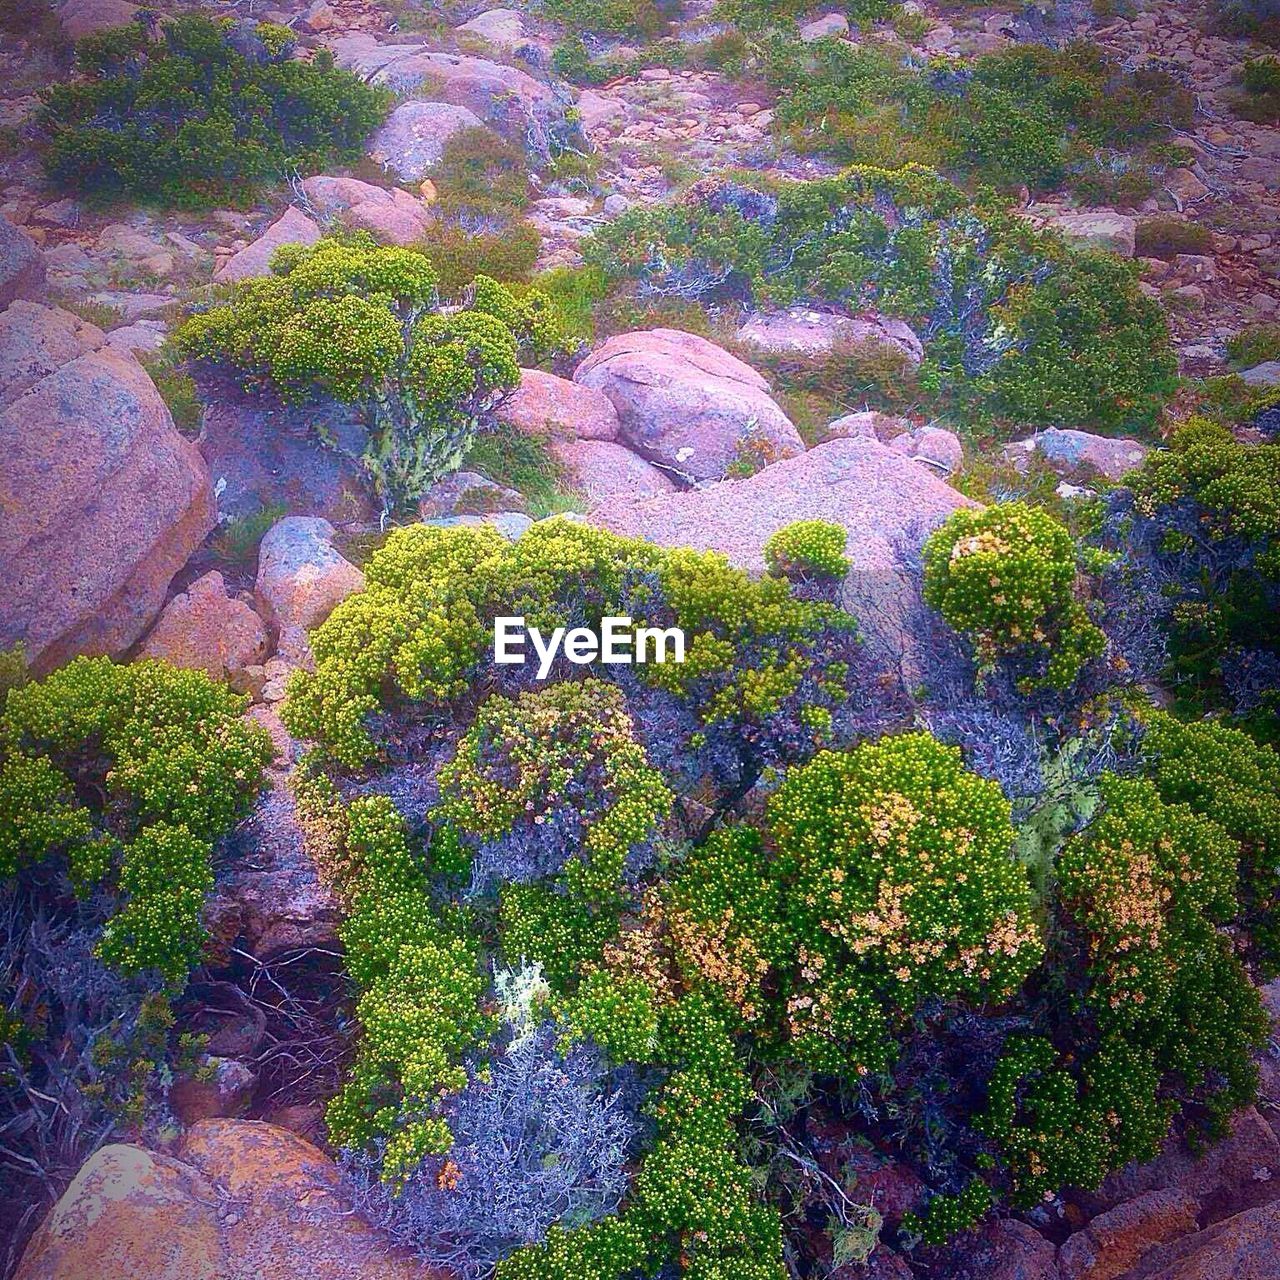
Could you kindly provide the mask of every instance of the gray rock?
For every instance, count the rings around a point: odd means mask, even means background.
[[[46,274],[45,262],[42,254],[30,236],[0,215],[0,310],[19,298],[34,299],[42,297],[44,293]]]
[[[408,101],[397,106],[371,140],[368,155],[405,181],[419,181],[441,160],[447,140],[462,129],[485,127],[479,117],[465,107],[439,102]]]

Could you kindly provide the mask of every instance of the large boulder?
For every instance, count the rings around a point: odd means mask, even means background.
[[[676,330],[659,329],[621,334],[611,338],[577,367],[573,381],[605,393],[618,412],[621,438],[644,457],[694,481],[719,480],[734,463],[747,457],[770,462],[803,452],[804,444],[794,426],[769,394],[767,381],[748,365],[706,339]]]
[[[527,434],[584,440],[613,441],[620,431],[618,413],[609,397],[602,392],[536,369],[521,369],[521,383],[505,399],[495,412],[497,419]]]
[[[63,34],[72,41],[104,29],[130,23],[140,8],[127,0],[65,0],[58,8],[57,13]]]
[[[640,498],[673,491],[676,486],[663,472],[624,446],[605,440],[583,440],[553,441],[549,446],[551,454],[563,466],[568,486],[584,497],[589,505],[596,506],[619,499]]]
[[[45,261],[41,251],[28,234],[0,215],[0,308],[6,307],[17,298],[37,298],[43,295],[46,275]]]
[[[1033,436],[1007,445],[1004,451],[1006,457],[1021,470],[1036,454],[1060,474],[1073,475],[1082,470],[1095,473],[1113,481],[1142,465],[1150,447],[1135,439],[1106,437],[1074,429],[1047,428]]]
[[[227,1262],[218,1224],[219,1198],[214,1188],[197,1170],[179,1160],[132,1145],[114,1144],[100,1148],[84,1165],[30,1241],[17,1270],[16,1280],[228,1280]]]
[[[901,637],[896,610],[906,585],[899,573],[897,547],[905,539],[919,544],[930,530],[958,508],[977,505],[921,465],[872,439],[851,438],[828,441],[801,455],[767,467],[748,479],[728,481],[699,490],[669,493],[648,498],[608,501],[590,513],[588,520],[623,534],[642,537],[664,546],[719,551],[744,569],[764,570],[764,543],[779,529],[797,520],[820,519],[840,525],[848,532],[847,556],[852,566],[844,587],[844,602],[870,627],[882,628],[884,642],[898,647]]]
[[[425,202],[399,188],[383,188],[354,178],[317,175],[303,181],[302,189],[314,210],[323,218],[337,218],[350,228],[369,231],[379,240],[394,245],[407,246],[421,239],[431,225],[432,216]]]
[[[103,331],[70,312],[25,300],[17,300],[0,313],[0,408],[10,404],[41,380],[71,360],[102,345],[105,339]]]
[[[1131,1275],[1132,1280],[1274,1280],[1280,1271],[1280,1201],[1220,1221],[1193,1235],[1186,1236],[1154,1250]]]
[[[1062,1280],[1114,1280],[1127,1275],[1155,1247],[1196,1230],[1198,1206],[1196,1199],[1182,1190],[1173,1188],[1151,1191],[1096,1217],[1085,1229],[1074,1234],[1060,1247],[1058,1265]]]
[[[564,122],[565,106],[551,87],[520,69],[470,55],[431,51],[421,44],[380,44],[370,35],[356,34],[337,37],[329,41],[337,66],[354,71],[407,98],[424,97],[464,107],[514,141],[525,143],[530,122]]]
[[[1135,217],[1103,209],[1058,214],[1049,219],[1049,224],[1061,232],[1072,246],[1080,249],[1108,251],[1128,259],[1135,256],[1137,221]]]
[[[504,52],[514,51],[526,42],[525,15],[517,9],[496,8],[482,12],[456,28],[458,35],[478,39],[495,49]]]
[[[442,1273],[399,1250],[348,1208],[338,1168],[319,1149],[287,1129],[248,1120],[214,1119],[199,1121],[186,1132],[174,1158],[122,1143],[106,1147],[92,1156],[31,1241],[15,1280],[298,1280],[442,1280]]]
[[[754,313],[737,331],[739,341],[774,354],[821,358],[837,351],[867,346],[888,346],[898,351],[911,363],[918,365],[923,357],[923,347],[920,339],[903,320],[874,313],[855,317],[795,305],[787,310]]]
[[[371,140],[368,155],[404,181],[419,181],[441,160],[446,143],[454,134],[464,129],[483,127],[483,121],[466,107],[438,102],[407,101],[397,106]]]
[[[329,521],[314,517],[286,517],[271,527],[260,543],[255,592],[262,612],[279,630],[279,649],[284,656],[303,659],[309,650],[305,634],[322,623],[338,603],[364,586],[364,575],[332,546],[336,530]]]
[[[312,245],[322,238],[323,232],[318,223],[291,205],[261,236],[226,260],[214,274],[214,282],[225,283],[248,278],[268,275],[270,260],[276,249],[284,244],[294,243]]]
[[[131,354],[106,348],[84,351],[33,382],[0,410],[0,512],[0,597],[0,650],[21,642],[34,669],[45,671],[79,653],[116,655],[129,648],[145,631],[163,606],[170,580],[215,524],[216,509],[208,472],[195,446],[177,433],[167,407],[146,372]],[[56,313],[43,331],[31,316],[24,332],[53,334],[49,341],[73,342],[63,313]],[[35,344],[24,357],[5,359],[10,369],[40,371],[49,347]],[[93,333],[83,332],[80,341],[93,341]]]
[[[245,667],[261,664],[267,654],[269,643],[267,628],[257,613],[241,600],[228,596],[221,572],[211,571],[193,582],[187,589],[170,600],[143,645],[141,655],[165,660],[176,666],[203,670],[214,679],[224,679],[244,671]]]

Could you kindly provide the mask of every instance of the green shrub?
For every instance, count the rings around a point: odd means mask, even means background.
[[[533,224],[522,221],[506,225],[500,232],[471,234],[458,226],[445,222],[437,222],[417,247],[428,257],[437,277],[437,286],[442,299],[456,299],[477,276],[484,275],[505,284],[527,280],[534,269],[541,247],[541,238]]]
[[[1155,215],[1141,220],[1137,225],[1135,239],[1137,256],[1170,259],[1180,254],[1204,255],[1212,251],[1212,234],[1207,228],[1172,215]]]
[[[1280,58],[1268,57],[1247,61],[1243,67],[1243,84],[1246,92],[1250,95],[1280,97]]]
[[[883,1070],[892,1059],[891,1031],[926,1001],[969,997],[998,1000],[1014,992],[1043,952],[1026,873],[1012,856],[1014,833],[1000,786],[965,770],[959,749],[941,744],[927,733],[909,733],[839,754],[825,751],[789,775],[769,803],[769,831],[786,891],[787,922],[797,942],[800,969],[786,1007],[794,1051],[821,1070]]]
[[[270,24],[242,25],[189,13],[164,24],[157,39],[144,21],[90,35],[79,45],[79,60],[85,79],[47,89],[37,118],[46,138],[42,161],[54,185],[91,199],[123,198],[186,207],[252,203],[260,190],[294,171],[322,171],[336,162],[358,160],[364,139],[383,119],[392,101],[387,91],[366,86],[356,75],[336,70],[327,51],[310,63],[291,59],[293,36]]]
[[[664,33],[670,24],[672,4],[667,0],[542,0],[541,10],[549,20],[561,24],[576,34],[582,32],[643,37],[651,39]]]
[[[522,151],[485,127],[477,126],[454,132],[446,142],[440,159],[430,173],[438,189],[441,209],[447,214],[463,213],[509,217],[521,213],[529,200],[529,177],[526,157]]]
[[[1076,595],[1079,551],[1068,530],[1043,511],[1020,502],[996,505],[981,511],[963,509],[954,513],[927,541],[924,551],[924,599],[957,631],[969,637],[976,645],[980,670],[990,670],[1001,657],[1034,655],[1041,670],[1026,679],[1029,686],[1042,682],[1061,690],[1072,685],[1085,662],[1101,654],[1106,639]]]
[[[765,542],[764,553],[769,572],[795,580],[815,577],[819,579],[843,579],[851,566],[844,553],[848,534],[841,526],[818,520],[796,521],[776,532]]]
[[[246,814],[272,752],[266,732],[240,718],[246,702],[203,674],[149,661],[122,667],[104,659],[80,658],[41,681],[10,690],[0,717],[0,876],[7,878],[51,858],[63,859],[77,894],[88,895],[105,881],[122,900],[98,943],[101,957],[126,972],[155,970],[177,983],[200,958],[204,942],[201,914],[205,894],[212,884],[210,864],[213,841]]]
[[[1232,362],[1237,368],[1246,369],[1265,362],[1280,360],[1280,323],[1262,323],[1249,326],[1229,339],[1226,345],[1228,354]]]
[[[190,357],[225,362],[295,401],[318,395],[361,406],[373,428],[363,461],[388,507],[406,504],[462,461],[479,422],[503,392],[519,383],[519,354],[543,349],[555,341],[546,299],[534,291],[519,299],[485,276],[474,281],[468,309],[444,313],[436,310],[437,278],[428,259],[414,250],[376,246],[365,237],[347,241],[328,239],[314,246],[283,246],[272,259],[272,276],[243,283],[228,302],[191,317],[176,337],[181,350]]]

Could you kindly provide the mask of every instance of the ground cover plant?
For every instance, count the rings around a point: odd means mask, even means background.
[[[666,550],[562,519],[540,523],[512,545],[490,529],[397,529],[366,564],[368,584],[312,635],[317,669],[294,676],[284,717],[312,747],[295,785],[308,843],[348,906],[342,930],[361,1030],[355,1068],[327,1114],[359,1205],[426,1260],[508,1280],[651,1274],[782,1279],[786,1257],[812,1248],[811,1218],[827,1223],[829,1249],[939,1248],[994,1207],[1041,1207],[1157,1150],[1172,1127],[1216,1132],[1257,1086],[1252,1058],[1266,1025],[1250,977],[1274,963],[1275,752],[1234,727],[1183,722],[1135,697],[1150,668],[1116,660],[1127,636],[1108,633],[1117,560],[1092,554],[1043,510],[1011,503],[954,515],[904,571],[915,576],[926,684],[900,679],[832,598],[847,569],[843,530],[812,520],[777,531],[755,580],[712,554]],[[523,612],[540,626],[596,626],[610,612],[687,629],[689,661],[681,666],[556,665],[544,679],[491,661],[492,619]],[[911,1213],[888,1221],[823,1182],[805,1118],[841,1113],[873,1148],[908,1165],[924,1185]],[[1021,784],[1000,744],[1017,738],[1031,763]],[[1010,607],[973,586],[997,578]]]
[[[85,78],[49,88],[37,116],[44,138],[43,163],[52,184],[98,202],[123,199],[183,207],[251,203],[258,193],[291,173],[323,171],[328,164],[359,159],[364,141],[389,110],[390,95],[334,68],[331,55],[321,54],[312,63],[293,59],[294,34],[283,26],[188,14],[158,26],[146,18],[85,37],[78,46],[78,66]]]
[[[611,281],[634,280],[642,297],[693,301],[708,307],[766,308],[802,300],[858,311],[872,309],[907,320],[926,344],[920,384],[951,398],[970,418],[1120,431],[1150,429],[1175,383],[1176,367],[1159,304],[1141,295],[1133,267],[1109,255],[1071,252],[1055,236],[1034,230],[989,193],[975,200],[928,169],[909,165],[899,171],[857,167],[829,179],[777,182],[743,172],[696,184],[681,199],[628,211],[597,233],[584,247],[585,260]]]
[[[4,1236],[19,1242],[93,1151],[116,1135],[150,1132],[169,1119],[166,1100],[173,1069],[195,1054],[175,1033],[171,1002],[204,952],[203,902],[213,882],[213,843],[247,813],[272,750],[265,732],[240,717],[246,701],[202,674],[151,661],[126,666],[82,657],[39,681],[0,692],[0,1106],[6,1138],[0,1181],[7,1208]]]

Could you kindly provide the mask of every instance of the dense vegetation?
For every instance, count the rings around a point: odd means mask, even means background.
[[[648,296],[667,296],[715,307],[780,305],[802,299],[877,310],[907,320],[924,340],[926,360],[918,378],[975,412],[1019,423],[1132,430],[1151,426],[1172,389],[1176,370],[1159,304],[1140,294],[1135,268],[1107,254],[1071,253],[1056,237],[1035,231],[990,195],[974,200],[927,169],[909,166],[896,171],[855,167],[834,178],[780,183],[744,173],[696,184],[681,200],[629,210],[595,235],[583,255],[613,281],[636,279]]]
[[[427,255],[413,250],[377,246],[369,237],[345,239],[327,239],[314,246],[286,245],[272,257],[272,276],[243,283],[229,300],[189,318],[178,338],[180,349],[193,358],[226,363],[289,400],[325,397],[360,408],[372,429],[362,460],[388,509],[409,504],[462,460],[483,417],[503,391],[519,383],[519,358],[534,356],[556,342],[556,328],[543,294],[528,290],[519,297],[483,275],[472,282],[467,308],[444,311],[439,306],[436,274]]]
[[[287,27],[188,14],[157,27],[145,19],[86,37],[78,46],[78,65],[86,78],[47,90],[38,117],[45,136],[44,165],[51,182],[75,194],[100,200],[124,198],[183,207],[250,203],[261,189],[297,171],[319,171],[331,163],[358,159],[365,139],[387,113],[390,95],[336,69],[327,53],[310,63],[291,58],[295,37]]]

